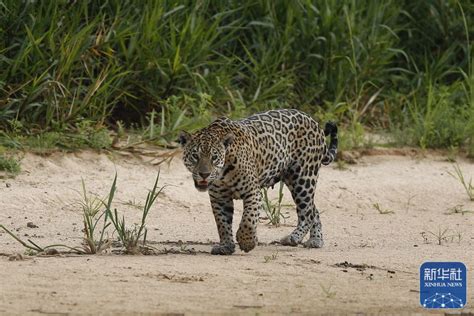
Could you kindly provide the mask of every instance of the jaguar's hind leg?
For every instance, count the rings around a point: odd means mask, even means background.
[[[322,247],[324,243],[323,241],[322,226],[318,209],[315,206],[315,213],[314,211],[315,216],[313,222],[313,223],[310,229],[310,236],[309,238],[303,245],[308,248],[320,248]]]
[[[315,216],[317,211],[314,202],[314,194],[317,180],[317,176],[301,176],[296,168],[294,175],[285,180],[285,182],[291,193],[297,209],[298,223],[296,229],[289,235],[281,239],[281,245],[297,246],[308,232],[308,231],[314,227],[315,219],[319,220],[319,216]]]

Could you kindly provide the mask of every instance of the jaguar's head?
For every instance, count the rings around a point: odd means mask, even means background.
[[[192,174],[195,186],[200,191],[206,191],[211,183],[221,176],[225,161],[226,151],[229,145],[233,142],[234,136],[230,133],[222,135],[222,136],[202,131],[192,134],[182,131],[179,137],[179,141],[183,148],[184,149],[183,160],[186,167]]]

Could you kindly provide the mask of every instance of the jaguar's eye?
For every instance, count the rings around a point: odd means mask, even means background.
[[[216,155],[212,155],[211,159],[212,159],[213,162],[216,162],[218,160],[218,156]]]
[[[191,157],[193,161],[198,161],[199,157],[197,153],[193,153],[192,152]]]

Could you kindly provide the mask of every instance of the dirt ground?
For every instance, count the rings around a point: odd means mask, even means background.
[[[217,233],[207,194],[197,192],[178,155],[169,165],[162,163],[160,185],[168,184],[151,211],[147,223],[149,241],[158,247],[174,249],[176,253],[147,256],[105,254],[97,255],[23,256],[23,260],[12,260],[11,254],[24,253],[24,248],[4,232],[0,233],[0,314],[210,314],[427,314],[419,305],[419,267],[425,261],[463,261],[468,268],[468,304],[466,312],[473,312],[474,292],[474,202],[470,202],[460,183],[447,173],[454,167],[442,155],[416,156],[379,155],[363,157],[357,164],[341,171],[335,163],[321,170],[317,196],[325,237],[325,246],[320,249],[311,249],[286,247],[271,243],[290,232],[296,223],[296,214],[292,207],[285,208],[286,222],[279,227],[271,227],[264,218],[258,228],[259,240],[262,244],[248,254],[237,250],[233,256],[210,256],[211,244],[217,241]],[[45,157],[27,154],[22,161],[22,173],[14,179],[0,179],[0,223],[11,229],[23,239],[31,239],[41,245],[61,243],[79,247],[82,240],[82,216],[79,204],[82,178],[90,192],[103,196],[107,194],[116,171],[118,175],[118,188],[115,205],[130,223],[138,223],[140,211],[131,204],[143,203],[160,167],[151,164],[148,157],[125,157],[116,153],[102,154],[82,152],[74,154],[55,154]],[[459,164],[467,177],[474,176],[474,164],[460,159]],[[235,231],[242,212],[241,203],[237,203]],[[388,214],[382,214],[373,206],[375,202]],[[291,203],[290,195],[285,191],[285,203]]]

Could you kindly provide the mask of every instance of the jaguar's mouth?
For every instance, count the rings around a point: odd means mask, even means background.
[[[207,191],[209,184],[209,182],[205,180],[202,180],[198,181],[194,180],[195,187],[196,187],[198,191],[204,192]]]

